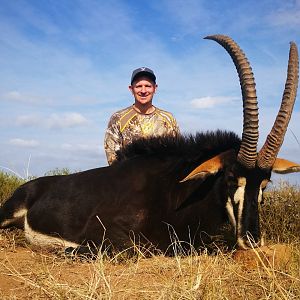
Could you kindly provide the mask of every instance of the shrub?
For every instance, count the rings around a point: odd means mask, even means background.
[[[266,233],[266,239],[275,242],[283,242],[287,243],[292,242],[300,242],[300,186],[292,185],[286,182],[282,182],[279,186],[274,187],[265,193],[264,202],[261,211],[261,227]]]
[[[10,197],[16,188],[25,182],[25,180],[21,179],[18,177],[14,175],[9,174],[5,172],[0,171],[0,204],[4,202],[6,199]]]
[[[68,168],[64,168],[60,169],[58,168],[53,169],[55,170],[51,170],[45,173],[44,176],[62,175],[67,175],[71,173],[69,169]]]

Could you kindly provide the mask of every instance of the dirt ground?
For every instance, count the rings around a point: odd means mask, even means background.
[[[167,278],[169,272],[172,277],[172,265],[168,265],[167,261],[174,261],[170,258],[158,257],[154,259],[142,259],[138,262],[132,258],[120,263],[115,263],[103,260],[90,260],[78,259],[72,260],[64,256],[62,252],[53,252],[27,245],[25,241],[18,234],[15,238],[10,235],[0,235],[0,300],[9,299],[145,299],[140,295],[147,291],[154,292],[158,292],[161,287],[156,282],[158,276],[162,278]]]
[[[41,288],[38,287],[39,281],[44,281],[43,276],[49,277],[53,276],[56,281],[60,280],[60,284],[64,284],[67,282],[71,284],[79,284],[86,276],[90,272],[89,268],[89,264],[80,262],[69,262],[64,259],[60,259],[52,253],[41,249],[35,249],[25,245],[12,244],[8,239],[2,236],[0,242],[0,293],[1,299],[38,299],[43,294],[47,295],[47,293],[43,293],[42,288],[43,284],[41,283]],[[40,290],[41,293],[36,293]]]
[[[220,299],[210,296],[211,290],[222,289],[224,296],[228,293],[227,299],[251,299],[243,298],[242,294],[258,293],[258,287],[263,286],[265,282],[260,282],[262,275],[261,270],[258,277],[254,274],[249,285],[243,274],[250,274],[259,264],[264,265],[262,269],[281,265],[282,271],[290,262],[291,254],[288,247],[281,245],[261,248],[259,257],[256,251],[238,251],[230,256],[220,255],[213,257],[202,255],[191,258],[180,258],[156,257],[136,260],[130,259],[115,263],[111,261],[99,260],[94,261],[82,260],[73,260],[65,258],[62,252],[53,252],[40,249],[27,245],[21,233],[0,231],[0,299],[6,300],[11,299],[169,299]],[[229,288],[234,283],[238,292],[233,295]],[[265,278],[267,286],[269,284],[270,278],[267,271]],[[262,287],[263,293],[266,293],[266,288]],[[296,284],[299,279],[295,278]],[[217,283],[221,287],[216,287]]]

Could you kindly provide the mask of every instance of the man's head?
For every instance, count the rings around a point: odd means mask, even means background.
[[[150,79],[155,85],[156,83],[156,77],[154,73],[150,68],[145,67],[141,67],[139,68],[134,70],[131,77],[131,85],[132,85],[134,81],[135,81],[141,77],[146,77]]]
[[[133,71],[131,79],[131,84],[129,88],[133,95],[135,99],[135,108],[144,113],[150,113],[152,106],[152,100],[155,93],[157,89],[156,77],[151,69],[143,67]]]

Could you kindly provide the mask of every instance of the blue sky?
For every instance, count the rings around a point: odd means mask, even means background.
[[[153,69],[157,75],[159,88],[154,100],[154,104],[173,113],[183,133],[221,128],[236,131],[240,136],[242,129],[242,106],[240,89],[234,65],[225,50],[215,42],[202,39],[207,35],[219,33],[229,35],[238,42],[250,61],[255,75],[260,113],[260,147],[264,142],[279,108],[285,81],[289,47],[289,42],[293,40],[300,46],[300,1],[278,0],[245,1],[155,0],[151,1],[93,0],[43,0],[11,1],[0,0],[0,144],[1,150],[0,163],[1,169],[9,169],[25,177],[29,174],[39,176],[50,170],[66,167],[73,171],[107,165],[103,147],[103,137],[111,113],[134,103],[128,87],[132,70],[141,66],[147,66]],[[297,101],[280,156],[300,163],[300,101]],[[293,174],[292,180],[300,178]]]

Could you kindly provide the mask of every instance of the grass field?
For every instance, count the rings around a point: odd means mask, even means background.
[[[149,258],[145,258],[141,250],[136,257],[129,258],[121,254],[109,258],[103,253],[95,260],[81,259],[69,259],[64,256],[63,252],[36,248],[26,243],[22,231],[18,230],[0,230],[0,299],[300,299],[300,188],[287,183],[283,183],[266,191],[264,204],[261,209],[261,216],[262,228],[265,232],[268,247],[247,251],[220,251],[215,255],[210,255],[206,252],[199,254],[194,252],[188,256],[178,255],[172,258],[161,255],[154,255]],[[0,203],[4,201],[22,181],[11,175],[4,173],[0,173]]]

